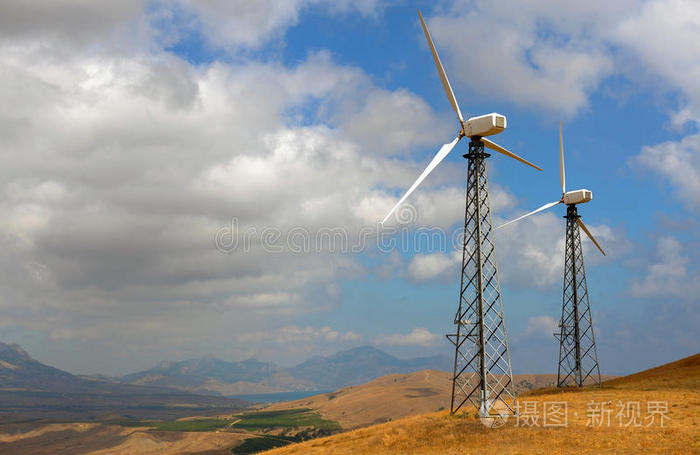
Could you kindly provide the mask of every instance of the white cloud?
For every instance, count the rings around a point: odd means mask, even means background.
[[[325,7],[330,13],[346,13],[355,12],[368,16],[377,14],[383,7],[377,0],[343,1],[317,0],[286,0],[282,1],[270,0],[179,0],[171,4],[159,5],[163,11],[159,12],[161,16],[169,16],[179,28],[186,27],[199,30],[212,45],[222,48],[233,47],[256,48],[274,38],[280,37],[291,27],[297,24],[299,17],[303,10],[315,6]]]
[[[441,253],[423,254],[416,254],[409,263],[407,269],[407,275],[412,281],[420,283],[434,280],[449,271],[450,279],[455,276],[462,259],[461,249],[450,254]]]
[[[302,326],[291,325],[270,330],[244,333],[237,336],[237,340],[241,342],[254,343],[258,343],[265,340],[274,342],[281,345],[288,344],[316,342],[322,343],[351,342],[359,341],[363,338],[358,334],[352,331],[342,332],[327,326],[322,327]]]
[[[663,81],[667,91],[681,92],[680,102],[684,104],[672,116],[672,122],[679,127],[688,121],[700,126],[700,3],[689,0],[668,0],[664,1],[648,1],[635,15],[620,23],[615,32],[615,38],[625,45],[629,52],[638,57],[647,72]],[[700,207],[700,134],[691,134],[678,141],[671,141],[644,147],[634,162],[639,163],[668,181],[676,191],[676,195],[690,209],[697,212]]]
[[[436,118],[431,109],[425,101],[417,96],[404,90],[390,91],[375,91],[368,96],[362,108],[342,121],[341,127],[346,135],[360,144],[366,149],[368,153],[379,155],[393,155],[400,151],[411,150],[417,147],[428,146],[435,147],[441,141],[445,141],[454,132],[449,128],[454,126],[453,122],[449,122]]]
[[[389,154],[406,154],[438,132],[437,118],[422,100],[404,89],[393,92],[377,87],[363,70],[336,64],[327,52],[316,53],[292,66],[249,59],[195,66],[146,42],[145,49],[100,49],[102,35],[91,37],[95,51],[87,53],[65,40],[47,44],[28,33],[0,46],[0,195],[0,245],[5,253],[0,261],[0,301],[2,326],[90,346],[83,354],[64,359],[66,368],[101,370],[118,374],[120,366],[133,362],[130,351],[154,362],[173,353],[195,355],[227,345],[231,353],[251,354],[247,347],[230,345],[230,333],[254,333],[308,311],[328,311],[338,304],[338,282],[358,275],[363,268],[354,257],[324,250],[307,254],[265,252],[259,234],[263,227],[276,226],[283,232],[300,226],[312,234],[323,227],[343,226],[352,237],[390,200],[381,188],[402,188],[419,173],[424,160],[398,160]],[[391,124],[398,137],[413,137],[411,143],[391,139],[385,155],[368,146],[381,140],[379,131],[351,126],[359,116],[407,106],[398,124]],[[212,240],[221,227],[230,224],[236,217],[241,234],[256,228],[258,235],[230,255],[218,252]],[[421,194],[421,204],[431,209],[431,218],[446,217],[434,208],[449,203],[450,167],[446,167]],[[316,339],[326,340],[329,347],[358,340],[359,334],[328,329]],[[423,121],[431,132],[415,132],[415,126]],[[123,337],[119,353],[110,341]]]
[[[438,47],[447,57],[447,71],[453,78],[485,96],[504,99],[569,115],[588,105],[588,95],[596,89],[602,80],[614,71],[612,56],[598,34],[610,21],[610,17],[621,10],[620,6],[595,1],[573,6],[554,1],[536,2],[521,2],[517,1],[495,2],[476,0],[454,2],[450,9],[429,19],[428,23]]]
[[[553,317],[545,315],[541,315],[537,316],[534,316],[527,319],[526,327],[524,333],[525,336],[551,339],[552,335],[557,331],[558,322]]]
[[[379,336],[375,340],[376,343],[381,344],[401,346],[411,346],[430,347],[436,345],[441,338],[440,336],[431,332],[425,328],[414,328],[409,334],[392,334]]]
[[[0,34],[8,45],[25,43],[27,39],[41,42],[49,46],[61,45],[86,49],[93,45],[96,40],[100,40],[103,45],[114,39],[121,42],[128,41],[135,43],[137,39],[147,37],[147,29],[141,21],[144,10],[144,0],[128,0],[99,3],[88,0],[65,0],[61,1],[41,0],[26,0],[19,2],[4,2],[0,8]]]
[[[642,164],[650,171],[664,178],[676,191],[676,196],[685,203],[688,208],[694,211],[700,211],[700,134],[688,135],[679,142],[671,141],[651,146],[644,147],[639,155],[635,157],[635,162]]]
[[[696,121],[700,118],[700,4],[692,0],[654,0],[645,2],[625,18],[621,20],[611,32],[611,39],[623,45],[627,50],[639,59],[645,70],[662,78],[674,89],[680,89],[685,97]]]
[[[573,3],[554,0],[490,2],[486,0],[456,0],[444,9],[438,9],[428,22],[439,50],[444,54],[448,72],[453,78],[484,96],[509,100],[523,105],[539,107],[547,111],[571,116],[587,106],[589,97],[608,76],[619,74],[658,93],[680,90],[688,104],[673,117],[677,122],[700,118],[700,31],[700,5],[692,0],[625,0],[612,3],[602,0]]]
[[[683,251],[683,246],[676,238],[668,236],[659,239],[656,248],[657,262],[647,266],[646,275],[640,280],[633,280],[630,287],[633,295],[646,298],[660,297],[661,298],[674,297],[682,300],[694,302],[700,293],[700,274],[699,270],[693,270],[690,259]]]
[[[499,271],[501,275],[501,282],[519,288],[535,286],[549,286],[562,281],[563,275],[566,222],[561,217],[563,206],[557,206],[549,211],[526,218],[496,231],[496,243],[498,259],[507,255],[508,260],[499,260]],[[605,225],[593,225],[586,222],[588,228],[606,252],[607,256],[603,257],[584,233],[580,232],[586,265],[593,265],[618,257],[629,248],[629,242],[623,232]],[[498,218],[493,222],[497,225],[504,223],[503,219]],[[508,219],[516,218],[520,213],[516,213]]]

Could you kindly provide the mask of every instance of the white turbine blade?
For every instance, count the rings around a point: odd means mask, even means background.
[[[392,214],[419,185],[428,175],[449,153],[455,146],[462,136],[457,136],[452,142],[443,145],[426,168],[420,175],[418,178],[381,222],[383,225]]]
[[[497,227],[496,229],[499,229],[510,224],[518,221],[522,219],[530,216],[547,209],[552,207],[560,203],[561,203],[561,199],[560,201],[553,202],[546,204],[535,210],[526,214],[515,219],[505,223]]]
[[[560,141],[560,158],[559,163],[560,181],[562,188],[562,194],[566,194],[565,185],[565,172],[564,159],[563,144],[562,125],[561,121],[559,125]]]
[[[542,169],[515,154],[511,152],[499,145],[485,138],[481,138],[482,143],[487,147],[493,150],[501,153],[514,159],[530,166],[538,170],[542,171]]]
[[[448,98],[460,121],[460,126],[464,121],[464,120],[456,99],[437,52],[420,10],[417,11],[432,54],[440,76],[443,86]]]
[[[580,218],[578,218],[577,221],[578,224],[581,228],[600,251],[605,257],[606,253],[604,251],[587,228]]]

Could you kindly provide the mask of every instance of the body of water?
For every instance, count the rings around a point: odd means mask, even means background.
[[[232,398],[239,399],[254,403],[271,403],[283,401],[291,401],[315,395],[332,392],[331,390],[314,390],[310,391],[293,391],[273,393],[255,394],[231,395],[226,398]]]

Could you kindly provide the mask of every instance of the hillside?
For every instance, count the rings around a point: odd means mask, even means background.
[[[245,408],[248,404],[239,400],[193,394],[170,388],[131,385],[78,377],[66,372],[43,364],[32,358],[19,346],[0,343],[0,421],[15,421],[29,419],[65,419],[84,420],[107,415],[126,415],[141,418],[172,418],[189,415],[193,413],[215,414]]]
[[[62,423],[41,425],[29,424],[20,424],[4,425],[0,434],[0,452],[4,455],[42,455],[46,454],[57,455],[169,455],[190,454],[213,455],[231,455],[231,448],[240,444],[248,436],[237,433],[221,432],[190,432],[152,431],[142,427],[124,427],[92,423]]]
[[[363,383],[388,374],[399,373],[407,373],[427,369],[448,369],[450,364],[446,357],[441,356],[407,359],[400,359],[369,346],[364,346],[340,352],[328,357],[314,357],[299,365],[288,370],[291,376],[310,381],[314,381],[318,389],[334,389]]]
[[[79,387],[81,382],[78,378],[66,372],[40,363],[29,356],[20,346],[15,344],[11,345],[0,343],[0,388],[5,389],[30,390],[51,390],[56,392],[73,391]]]
[[[520,403],[534,403],[538,418],[536,426],[526,426],[512,417],[503,428],[493,429],[485,427],[473,413],[454,417],[443,411],[409,417],[328,437],[291,445],[264,453],[269,455],[324,454],[467,454],[501,454],[506,446],[510,453],[545,454],[600,454],[605,453],[686,454],[700,452],[700,396],[698,363],[700,354],[656,368],[606,382],[605,387],[579,390],[557,390],[520,397]],[[545,427],[543,411],[545,403],[566,402],[567,425],[563,427]],[[639,426],[635,425],[633,413],[616,415],[617,403],[640,403]],[[657,414],[651,422],[648,403],[668,403],[663,427]],[[610,414],[594,412],[598,409],[612,409]],[[598,422],[596,415],[604,417]]]
[[[393,419],[435,411],[449,407],[451,388],[451,373],[434,370],[424,370],[408,374],[391,374],[358,386],[351,386],[332,392],[293,401],[272,404],[266,408],[273,410],[309,408],[319,412],[324,418],[337,421],[345,430],[389,421]],[[556,375],[550,374],[513,375],[516,393],[520,394],[534,389],[553,386],[556,381]]]
[[[365,346],[339,352],[328,357],[316,356],[292,368],[283,368],[273,363],[263,362],[253,359],[237,362],[230,362],[210,357],[174,362],[163,362],[148,370],[124,376],[121,381],[131,384],[175,387],[184,390],[200,393],[214,393],[224,395],[236,395],[301,390],[332,390],[351,385],[360,384],[385,375],[395,373],[407,373],[427,369],[449,369],[449,359],[441,356],[409,359],[399,359],[370,346]]]
[[[337,391],[294,401],[274,404],[264,409],[276,410],[300,408],[308,408],[317,411],[325,418],[339,422],[343,428],[348,429],[380,423],[410,415],[434,411],[449,406],[449,396],[451,385],[449,373],[433,370],[425,370],[405,375],[392,374],[374,380],[366,384],[344,388]]]
[[[700,353],[686,358],[634,374],[610,380],[604,383],[606,387],[615,388],[626,388],[635,387],[651,389],[668,388],[677,388],[700,389]]]

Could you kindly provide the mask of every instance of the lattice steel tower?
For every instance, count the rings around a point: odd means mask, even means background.
[[[506,129],[506,117],[496,112],[464,119],[420,10],[419,17],[446,95],[459,121],[459,132],[453,141],[442,146],[425,169],[384,218],[381,223],[385,223],[394,212],[450,152],[462,138],[470,138],[468,154],[464,155],[468,162],[467,185],[462,270],[459,307],[455,317],[456,333],[446,335],[455,346],[455,355],[451,407],[451,413],[458,412],[468,401],[478,409],[482,417],[496,424],[502,417],[515,413],[515,401],[510,360],[505,328],[495,253],[485,160],[490,155],[484,152],[485,147],[542,171],[538,167],[487,138],[500,133]]]
[[[481,417],[499,417],[516,413],[515,396],[513,392],[512,372],[501,299],[489,198],[486,159],[490,155],[484,152],[484,144],[477,138],[472,138],[469,144],[469,153],[463,156],[468,160],[467,184],[462,269],[459,306],[455,317],[456,333],[446,335],[455,347],[455,355],[451,407],[451,413],[456,413],[468,402],[477,408]]]
[[[601,384],[600,374],[587,287],[579,227],[579,217],[575,204],[569,204],[567,210],[565,260],[562,315],[557,336],[560,342],[557,386],[562,387],[573,383],[580,387],[584,385]]]
[[[566,222],[566,239],[562,315],[559,326],[559,332],[554,334],[560,342],[557,386],[562,387],[572,382],[579,387],[590,384],[600,383],[600,375],[587,288],[581,241],[580,230],[584,232],[603,255],[604,251],[578,215],[577,204],[589,203],[593,198],[592,190],[584,189],[566,191],[566,185],[562,125],[560,121],[559,130],[559,171],[562,194],[559,200],[545,204],[537,209],[504,224],[500,228],[563,203],[567,207]]]

